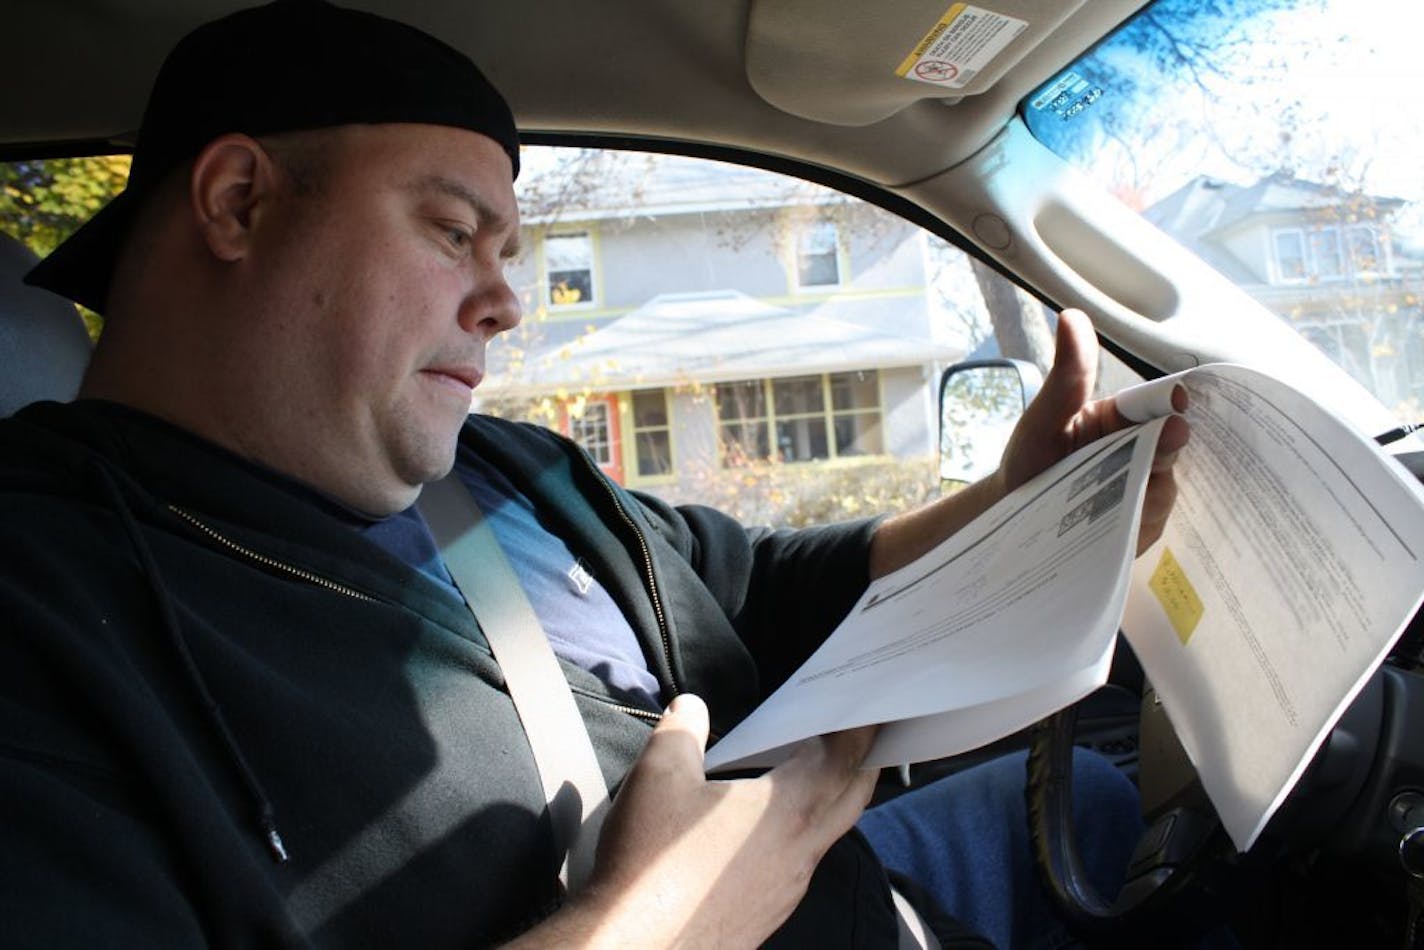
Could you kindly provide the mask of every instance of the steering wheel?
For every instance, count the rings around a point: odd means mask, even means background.
[[[1122,890],[1112,900],[1100,895],[1086,873],[1078,849],[1072,811],[1072,760],[1077,712],[1075,705],[1043,720],[1033,728],[1027,763],[1027,808],[1034,858],[1052,900],[1073,931],[1097,941],[1138,942],[1138,931],[1148,926],[1159,932],[1174,924],[1202,924],[1198,905],[1217,896],[1207,884],[1213,877],[1207,873],[1225,867],[1223,848],[1230,846],[1211,806],[1191,803],[1174,806],[1156,818],[1139,840]]]
[[[1097,944],[1142,945],[1146,929],[1158,940],[1165,931],[1186,941],[1225,920],[1227,909],[1250,893],[1252,877],[1285,854],[1322,847],[1397,873],[1402,860],[1408,873],[1424,878],[1424,795],[1410,790],[1424,787],[1424,749],[1419,748],[1418,728],[1411,743],[1407,723],[1424,721],[1424,676],[1387,665],[1379,670],[1344,714],[1287,800],[1248,854],[1238,854],[1200,788],[1183,752],[1180,764],[1196,788],[1151,804],[1149,826],[1139,840],[1122,891],[1110,900],[1099,894],[1086,875],[1074,834],[1072,811],[1072,759],[1077,711],[1072,706],[1034,725],[1028,759],[1026,794],[1030,835],[1036,864],[1052,900],[1073,931]],[[1171,755],[1148,756],[1151,732],[1170,728],[1150,688],[1142,700],[1142,784],[1146,790],[1151,769],[1178,768]],[[1172,733],[1170,747],[1180,751]]]

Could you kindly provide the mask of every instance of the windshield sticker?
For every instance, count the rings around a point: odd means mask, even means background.
[[[1055,113],[1064,121],[1075,118],[1105,94],[1103,88],[1073,71],[1069,71],[1041,91],[1029,104],[1035,111]]]
[[[955,3],[907,56],[896,71],[897,76],[917,81],[952,88],[959,88],[967,84],[1029,24],[1025,21],[963,3]]]

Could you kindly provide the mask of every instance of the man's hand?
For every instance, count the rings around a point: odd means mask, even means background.
[[[1097,341],[1088,318],[1081,311],[1069,309],[1059,316],[1054,363],[1037,397],[1029,405],[1012,434],[995,478],[1000,479],[1002,493],[1008,493],[1077,449],[1132,423],[1119,413],[1114,396],[1089,403],[1096,377],[1098,353]],[[1157,540],[1164,528],[1177,494],[1172,464],[1189,437],[1189,425],[1178,415],[1169,419],[1158,442],[1144,502],[1138,545],[1139,554]],[[1173,406],[1179,413],[1187,408],[1187,393],[1180,386],[1173,392]]]
[[[758,779],[709,781],[702,770],[709,723],[706,706],[690,693],[674,700],[623,784],[602,830],[591,884],[565,908],[518,943],[576,942],[581,946],[753,946],[762,942],[788,917],[805,892],[817,863],[834,841],[850,829],[870,799],[877,773],[859,768],[874,735],[874,726],[809,740],[792,758]]]
[[[1096,380],[1098,348],[1096,338],[1085,313],[1067,309],[1059,317],[1054,364],[1040,391],[1017,424],[996,473],[956,493],[881,523],[871,545],[870,576],[878,578],[920,557],[1014,489],[1080,447],[1131,423],[1118,412],[1114,397],[1088,402]],[[1167,421],[1158,443],[1144,501],[1138,547],[1139,554],[1160,537],[1177,494],[1172,465],[1190,435],[1185,419],[1175,416]],[[1179,412],[1186,410],[1186,391],[1179,386],[1173,393],[1173,405]]]

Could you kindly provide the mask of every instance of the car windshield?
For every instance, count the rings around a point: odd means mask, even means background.
[[[1034,135],[1263,304],[1364,385],[1405,423],[1424,418],[1424,321],[1420,301],[1424,272],[1424,111],[1416,92],[1424,86],[1424,59],[1418,52],[1420,14],[1412,6],[1379,0],[1158,0],[1025,99],[1022,115]]]

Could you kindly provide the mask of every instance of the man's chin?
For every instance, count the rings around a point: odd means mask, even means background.
[[[459,424],[452,427],[427,425],[417,430],[413,425],[405,430],[416,437],[390,443],[389,474],[395,483],[386,487],[386,494],[400,495],[407,500],[400,510],[412,504],[424,485],[440,480],[451,472],[455,463],[460,429],[465,418],[461,415]]]
[[[457,435],[451,437],[448,444],[448,449],[426,453],[417,466],[411,466],[414,470],[406,473],[406,481],[418,492],[423,485],[438,481],[450,474],[454,467],[458,440]]]

